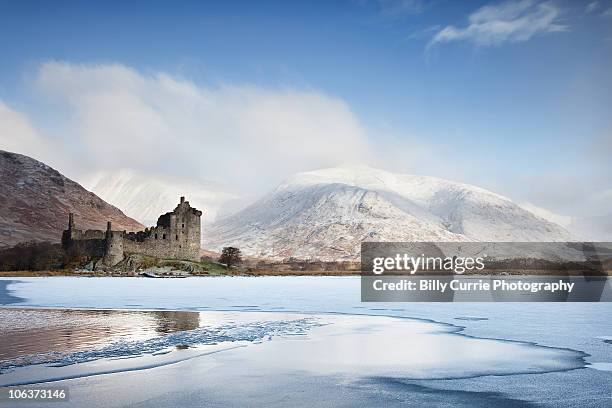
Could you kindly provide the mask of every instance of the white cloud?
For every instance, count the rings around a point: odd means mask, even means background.
[[[591,13],[595,11],[599,6],[599,1],[593,1],[589,3],[588,3],[585,9],[586,14],[587,13]]]
[[[27,155],[38,158],[50,165],[54,165],[61,162],[62,154],[54,147],[53,143],[31,124],[30,120],[23,114],[14,110],[0,100],[0,149],[8,151]]]
[[[81,154],[91,171],[127,168],[203,180],[235,183],[242,189],[268,188],[293,172],[350,162],[368,161],[369,153],[365,133],[356,117],[345,102],[321,93],[307,90],[271,89],[254,86],[221,85],[204,87],[164,73],[144,74],[119,64],[99,65],[81,65],[53,62],[41,65],[36,84],[53,102],[68,111],[67,118],[57,119],[64,122],[64,138]]]
[[[226,190],[253,197],[267,191],[292,173],[348,163],[365,164],[393,171],[432,175],[480,185],[500,193],[568,214],[582,213],[597,214],[607,197],[595,197],[584,211],[579,205],[589,193],[610,187],[606,180],[567,180],[567,174],[558,174],[559,183],[552,183],[549,177],[542,177],[542,182],[508,184],[502,176],[498,182],[495,175],[511,174],[499,167],[499,163],[482,161],[475,167],[473,157],[481,153],[475,150],[472,155],[457,155],[453,145],[432,144],[427,138],[384,125],[366,130],[344,100],[310,90],[267,88],[245,85],[202,86],[166,73],[143,73],[120,64],[86,65],[52,62],[41,66],[31,84],[35,90],[36,106],[22,114],[0,102],[0,148],[26,154],[43,161],[75,180],[86,184],[92,174],[128,169],[152,178],[216,183]],[[595,150],[602,155],[601,163],[609,163],[603,149],[610,141],[607,133]],[[589,165],[593,168],[595,155],[588,154]],[[599,174],[610,174],[604,166]],[[580,190],[570,191],[573,185]]]
[[[518,1],[509,1],[493,5],[483,6],[468,16],[468,26],[461,28],[450,25],[445,27],[436,33],[429,43],[430,47],[436,44],[455,41],[469,41],[479,46],[490,46],[497,45],[507,42],[519,42],[528,40],[536,35],[554,32],[567,31],[568,27],[560,22],[561,9],[549,2],[538,2],[534,0],[522,0]]]
[[[612,17],[612,7],[607,9],[602,13],[602,16],[607,17]]]

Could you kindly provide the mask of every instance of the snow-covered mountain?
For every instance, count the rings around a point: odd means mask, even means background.
[[[329,260],[350,260],[359,258],[360,243],[365,240],[376,241],[564,241],[573,239],[571,234],[562,227],[536,215],[502,196],[477,187],[431,177],[398,174],[366,167],[339,167],[297,174],[286,181],[273,192],[238,213],[215,222],[204,235],[204,247],[217,250],[226,245],[238,246],[246,255],[276,259],[287,258]]]
[[[177,204],[181,196],[185,196],[192,206],[203,211],[202,220],[204,224],[210,223],[215,220],[222,206],[237,198],[235,194],[225,191],[220,187],[210,183],[200,183],[171,177],[150,175],[130,170],[121,170],[119,171],[99,173],[90,178],[87,184],[91,190],[108,202],[120,208],[128,215],[148,226],[155,225],[159,216],[173,209]]]

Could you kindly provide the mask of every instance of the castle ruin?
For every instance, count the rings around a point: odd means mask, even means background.
[[[63,249],[68,250],[76,246],[91,258],[101,260],[104,265],[110,267],[117,265],[129,254],[140,254],[162,259],[173,259],[198,261],[200,257],[200,250],[201,228],[200,219],[202,212],[190,206],[188,201],[182,196],[178,205],[173,211],[160,216],[155,227],[147,228],[143,231],[131,232],[112,230],[112,223],[108,221],[106,231],[98,230],[80,230],[75,228],[74,214],[69,214],[68,229],[63,232],[62,239]]]

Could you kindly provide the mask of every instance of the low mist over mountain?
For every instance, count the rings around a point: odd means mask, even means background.
[[[575,217],[556,214],[550,211],[536,206],[530,203],[524,203],[520,205],[527,210],[545,219],[562,226],[572,233],[577,239],[586,241],[603,242],[612,242],[612,213],[588,216],[589,217]]]
[[[62,231],[67,228],[69,212],[75,213],[76,226],[81,229],[105,229],[107,220],[112,221],[114,229],[131,231],[145,228],[140,223],[124,214],[117,208],[107,203],[75,182],[43,163],[26,156],[0,150],[0,246],[10,246],[22,241],[43,241],[60,242]]]
[[[588,217],[576,217],[572,218],[570,223],[567,228],[581,238],[583,238],[590,240],[608,242],[612,242],[612,214],[601,215]]]
[[[204,247],[216,250],[228,245],[237,246],[246,254],[251,256],[281,259],[292,257],[300,259],[343,260],[358,259],[361,241],[563,241],[572,239],[572,235],[562,227],[535,215],[505,197],[477,187],[430,177],[396,174],[366,167],[340,167],[297,174],[278,187],[275,191],[239,212],[216,222],[204,235]]]
[[[130,170],[99,173],[92,178],[87,184],[90,189],[106,201],[120,208],[129,216],[148,226],[155,226],[159,216],[173,209],[181,196],[185,196],[194,207],[202,211],[202,220],[204,224],[214,221],[222,206],[226,206],[237,198],[235,194],[225,191],[219,186],[212,183],[201,183],[188,180],[161,176],[153,176]]]

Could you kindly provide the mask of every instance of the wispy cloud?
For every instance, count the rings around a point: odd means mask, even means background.
[[[409,14],[417,14],[423,11],[426,5],[424,0],[377,0],[382,14],[388,17],[398,17]]]
[[[429,43],[429,47],[437,44],[456,41],[468,41],[480,46],[494,46],[509,42],[519,42],[526,41],[537,35],[548,33],[567,31],[569,27],[561,23],[560,18],[561,10],[551,2],[538,2],[534,0],[522,0],[518,1],[509,1],[493,5],[483,6],[468,16],[468,25],[462,28],[450,25],[443,28],[435,34]]]
[[[595,0],[587,4],[585,8],[585,13],[590,14],[601,9],[602,8],[602,4],[599,0]],[[612,17],[612,7],[609,7],[604,9],[601,13],[602,18],[603,17]],[[604,8],[607,5],[603,5]]]
[[[409,34],[406,38],[406,39],[411,40],[418,39],[422,39],[431,37],[432,34],[438,32],[442,26],[438,25],[434,25],[423,29],[416,30]]]
[[[591,13],[598,9],[600,4],[599,5],[599,1],[593,1],[589,3],[588,3],[585,9],[586,14],[587,13]]]

